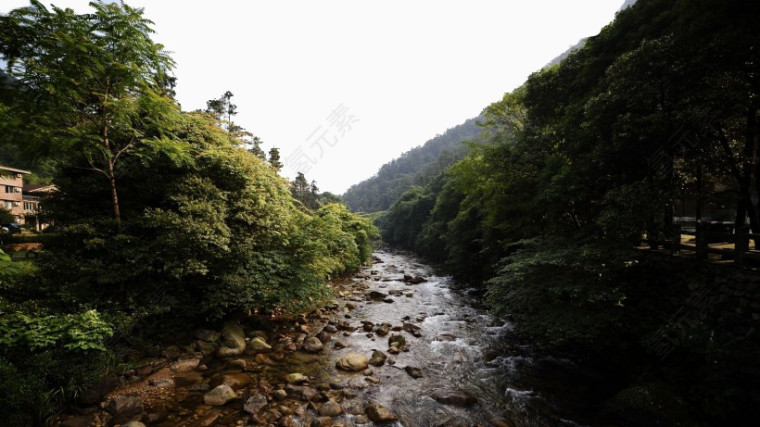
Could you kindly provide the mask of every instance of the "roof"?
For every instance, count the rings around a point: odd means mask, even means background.
[[[0,171],[6,171],[16,173],[29,174],[32,172],[26,170],[18,169],[0,165]]]
[[[57,187],[53,184],[32,184],[28,185],[24,185],[21,190],[25,193],[48,193],[57,190]]]

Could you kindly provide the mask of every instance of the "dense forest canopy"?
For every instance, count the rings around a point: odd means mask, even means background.
[[[681,234],[676,220],[688,218],[696,222],[698,247],[711,220],[731,221],[735,233],[760,233],[760,166],[758,149],[760,138],[760,36],[756,30],[760,7],[756,2],[700,0],[696,1],[640,0],[618,13],[615,21],[561,60],[531,75],[525,84],[485,110],[483,143],[473,145],[466,157],[426,184],[409,188],[378,221],[385,242],[420,253],[464,281],[481,286],[494,311],[518,318],[517,329],[548,348],[564,351],[632,378],[633,388],[619,391],[624,395],[634,389],[658,396],[667,388],[697,419],[724,420],[758,407],[758,394],[748,388],[748,379],[735,376],[742,369],[757,382],[758,370],[749,367],[744,356],[758,352],[756,334],[751,342],[734,337],[723,321],[742,323],[741,317],[711,312],[690,333],[669,335],[688,368],[654,360],[649,340],[669,313],[688,303],[683,292],[700,284],[720,288],[677,258],[669,261],[634,248],[646,234],[652,248]],[[647,409],[649,422],[674,423],[678,405],[666,404],[667,410]],[[710,377],[678,382],[672,377],[686,372],[711,372]],[[748,244],[733,236],[737,263]],[[610,399],[623,418],[620,400]]]

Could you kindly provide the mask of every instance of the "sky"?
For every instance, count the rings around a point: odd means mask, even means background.
[[[177,99],[185,111],[206,108],[206,101],[231,91],[239,112],[232,120],[263,140],[265,151],[277,146],[284,164],[281,174],[292,179],[300,170],[322,190],[342,194],[348,187],[374,175],[383,164],[472,117],[523,83],[527,77],[583,38],[596,34],[611,21],[624,0],[505,0],[431,1],[285,0],[273,1],[233,0],[127,0],[129,6],[144,8],[144,16],[155,22],[153,40],[164,45],[176,63]],[[82,13],[90,11],[87,0],[56,0],[53,4]],[[0,0],[0,14],[28,4],[28,0]]]

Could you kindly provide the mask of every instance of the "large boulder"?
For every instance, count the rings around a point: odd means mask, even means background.
[[[206,405],[217,406],[221,406],[232,400],[237,399],[237,396],[235,392],[230,386],[222,384],[216,387],[204,395],[204,402]]]
[[[357,372],[362,371],[368,367],[369,363],[369,359],[365,356],[354,352],[350,352],[338,359],[336,363],[336,367],[340,369],[352,372]]]
[[[232,321],[225,323],[221,331],[221,345],[231,348],[245,348],[246,344],[244,331],[238,322]]]
[[[241,326],[237,322],[229,321],[222,327],[220,341],[221,345],[216,354],[220,357],[240,356],[246,349],[245,334]]]

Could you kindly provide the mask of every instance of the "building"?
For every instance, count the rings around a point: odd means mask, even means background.
[[[15,217],[15,222],[20,225],[24,225],[25,216],[23,200],[23,176],[30,173],[29,171],[2,166],[0,166],[0,206],[8,210]]]
[[[51,184],[35,184],[23,186],[23,208],[26,224],[41,232],[51,224],[45,216],[40,214],[39,203],[42,198],[56,191],[57,187]]]

